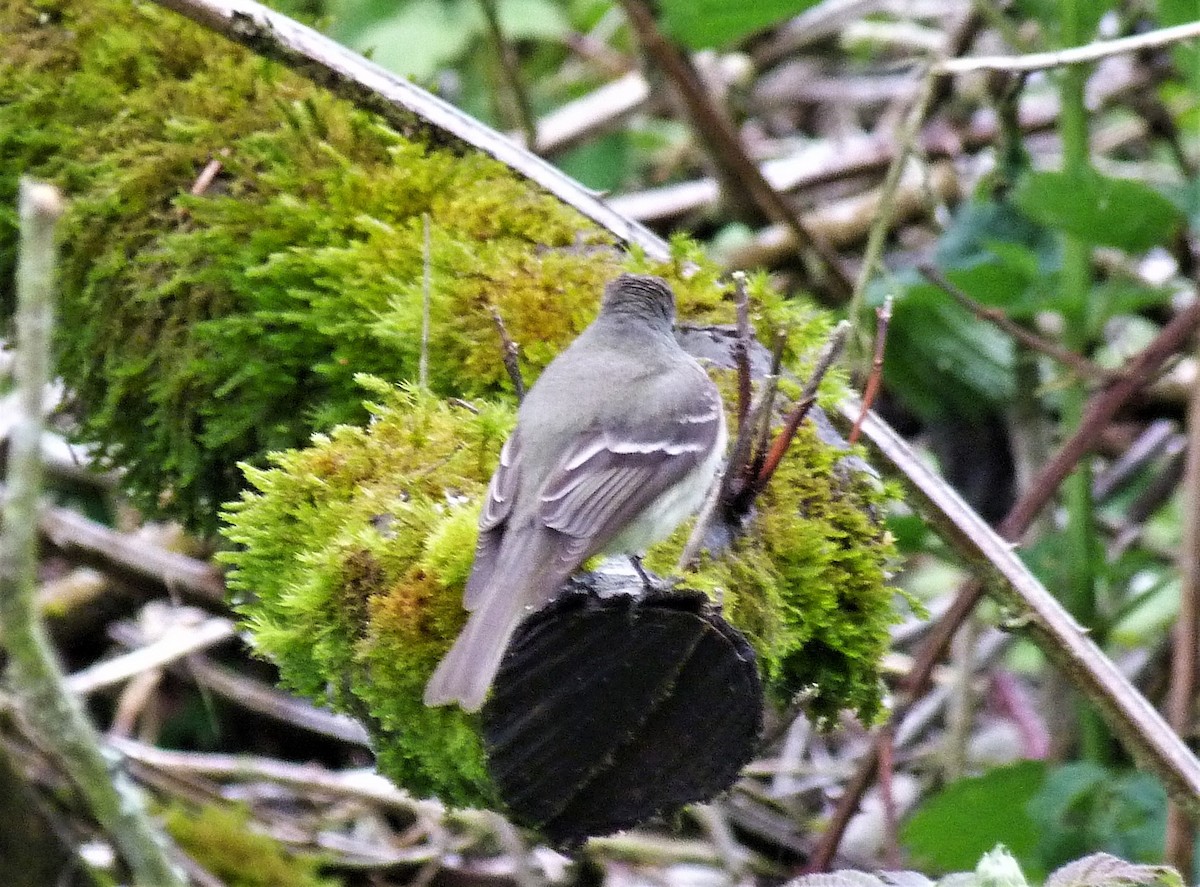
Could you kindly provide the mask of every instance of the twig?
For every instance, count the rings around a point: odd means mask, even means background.
[[[843,351],[850,333],[850,324],[842,320],[834,329],[818,356],[813,369],[807,380],[796,405],[785,420],[782,430],[773,443],[752,483],[755,496],[761,493],[769,483],[797,432],[800,424],[815,402],[819,385]]]
[[[210,617],[197,624],[190,624],[182,619],[168,629],[160,639],[120,656],[104,660],[70,675],[66,680],[67,689],[71,692],[83,696],[112,685],[125,681],[142,673],[157,669],[235,637],[236,629],[232,621],[219,617]]]
[[[902,439],[871,414],[863,425],[864,434],[882,461],[894,470],[939,532],[961,555],[978,564],[994,580],[990,589],[1012,613],[1009,627],[1026,629],[1048,658],[1059,666],[1083,694],[1094,703],[1119,739],[1140,765],[1154,772],[1191,811],[1200,811],[1200,764],[1158,714],[1024,565],[1007,540],[991,529],[947,484],[919,459]],[[1048,499],[1058,485],[1034,483],[1026,498]],[[850,422],[857,412],[848,404],[841,406],[843,417]],[[1036,509],[1014,507],[1009,516],[1036,514]],[[1013,530],[1007,518],[1001,530]],[[1056,476],[1063,468],[1048,465]],[[913,668],[926,668],[920,661]],[[1078,434],[1090,427],[1085,423]]]
[[[660,66],[677,89],[691,119],[696,133],[709,147],[714,160],[747,195],[759,213],[771,221],[785,225],[793,231],[805,252],[802,256],[809,265],[808,250],[812,251],[819,263],[816,276],[828,289],[836,301],[843,301],[851,295],[852,287],[836,253],[807,227],[799,215],[768,182],[757,165],[749,158],[730,120],[714,103],[703,82],[686,57],[662,34],[650,10],[643,0],[623,0],[623,6],[633,29],[646,52]]]
[[[740,435],[745,425],[749,413],[751,398],[750,339],[751,338],[748,297],[746,289],[746,277],[744,272],[736,271],[731,275],[735,287],[737,338],[732,351],[737,372],[738,395],[737,412],[737,427]]]
[[[130,538],[66,508],[48,507],[41,510],[37,527],[49,542],[67,554],[105,570],[153,583],[170,591],[181,591],[210,606],[226,607],[225,585],[222,572],[212,564]]]
[[[502,347],[502,359],[512,382],[518,403],[522,402],[527,391],[519,365],[519,348],[510,336],[506,326],[496,306],[489,306],[489,310],[501,339]]]
[[[860,323],[863,302],[867,288],[881,259],[886,235],[890,228],[896,196],[904,169],[916,143],[922,125],[935,97],[937,80],[932,65],[923,73],[920,89],[911,107],[899,134],[897,149],[880,190],[879,208],[869,232],[867,244],[851,296],[848,315],[853,325]]]
[[[529,98],[522,79],[519,63],[512,45],[505,37],[499,18],[495,0],[478,0],[483,11],[489,35],[498,56],[502,76],[516,111],[517,121],[523,132],[526,146],[531,151],[537,151],[538,133]]]
[[[221,666],[201,654],[187,659],[187,670],[198,684],[216,694],[224,697],[241,707],[273,718],[308,731],[354,745],[370,747],[370,739],[366,730],[359,722],[350,717],[318,707],[303,699],[277,689],[244,674]]]
[[[617,124],[641,108],[651,97],[650,85],[639,71],[625,74],[587,94],[565,104],[542,117],[537,123],[537,143],[535,149],[538,154],[544,155],[565,150],[589,137]]]
[[[862,409],[848,437],[848,442],[852,445],[857,443],[861,430],[861,424],[867,413],[873,406],[881,385],[887,336],[893,311],[894,297],[890,294],[885,297],[883,305],[876,309],[877,321],[872,363],[862,400]]]
[[[97,820],[112,837],[129,866],[136,883],[152,887],[184,887],[186,881],[169,860],[165,843],[154,827],[134,789],[122,774],[111,773],[101,748],[101,740],[77,700],[68,691],[36,609],[37,553],[37,521],[41,480],[39,442],[43,431],[42,395],[49,377],[50,338],[53,314],[56,224],[63,211],[62,199],[54,187],[23,179],[20,186],[20,251],[17,281],[17,334],[19,345],[15,369],[23,418],[12,430],[8,464],[9,480],[3,511],[3,533],[0,537],[0,623],[8,658],[8,676],[17,694],[22,713],[86,799]]]
[[[110,742],[116,750],[132,760],[162,770],[217,779],[242,780],[266,780],[308,791],[318,791],[337,797],[364,801],[416,816],[437,817],[441,815],[442,807],[434,801],[419,801],[395,787],[385,778],[373,772],[361,771],[332,771],[315,764],[295,764],[277,760],[246,755],[197,753],[164,750],[128,739],[114,738]]]
[[[1166,706],[1167,718],[1180,737],[1189,738],[1193,735],[1198,656],[1200,649],[1200,386],[1195,386],[1189,403],[1186,466],[1183,489],[1182,536],[1178,550],[1178,567],[1181,578],[1180,608],[1172,638],[1173,651]],[[1168,861],[1182,872],[1192,872],[1196,832],[1195,824],[1177,804],[1169,807],[1165,854]]]
[[[1126,372],[1107,389],[1093,397],[1076,432],[1035,477],[999,528],[1001,537],[1012,540],[1021,537],[1076,464],[1093,445],[1116,412],[1135,394],[1184,343],[1200,323],[1200,303],[1195,303],[1174,317],[1148,346],[1129,362]],[[925,692],[937,663],[943,658],[957,630],[974,609],[985,589],[981,581],[973,579],[961,587],[950,607],[932,629],[914,663],[907,684],[907,698],[892,712],[892,720],[900,720],[913,702]],[[928,502],[933,513],[943,513],[938,496],[957,505],[976,522],[982,523],[940,479],[930,473],[886,424],[871,413],[862,428],[869,442],[884,456],[919,499]],[[872,779],[878,762],[878,745],[873,743],[847,786],[813,857],[814,871],[829,866],[844,831]],[[1161,731],[1153,736],[1142,732],[1141,739],[1164,742],[1168,747],[1159,757],[1164,762],[1161,769],[1152,767],[1173,791],[1184,791],[1193,800],[1199,796],[1175,775],[1169,759],[1181,757],[1177,738],[1161,723],[1149,729]],[[948,525],[940,532],[947,541],[964,553],[975,549],[971,535]],[[838,407],[849,423],[857,417],[857,409],[845,402]],[[1067,648],[1051,646],[1047,655],[1055,661],[1067,656]],[[1117,717],[1106,707],[1100,706],[1107,719]],[[1012,556],[1006,547],[1001,552],[1006,559]],[[1185,770],[1194,764],[1183,757]],[[1170,779],[1162,775],[1172,770]],[[1083,692],[1093,699],[1090,689]],[[994,534],[984,527],[989,538]],[[994,562],[987,572],[993,574]]]
[[[1015,72],[1027,72],[1094,62],[1106,57],[1162,47],[1200,37],[1200,21],[1183,24],[1107,41],[1097,41],[1084,45],[1057,51],[1043,52],[1014,56],[984,56],[948,59],[938,64],[934,70],[939,75],[952,75],[989,70]]]
[[[1043,354],[1068,367],[1081,377],[1110,381],[1119,374],[1098,365],[1068,348],[1044,339],[1011,319],[1001,310],[980,304],[948,279],[941,271],[931,264],[922,262],[918,267],[919,272],[929,281],[949,295],[964,308],[980,319],[993,324],[1014,339],[1029,348]]]
[[[654,233],[609,208],[605,203],[555,167],[446,102],[311,29],[252,0],[155,0],[159,5],[172,10],[266,58],[278,61],[349,101],[381,116],[402,132],[412,132],[415,123],[492,156],[518,174],[541,186],[625,243],[639,245],[651,259],[665,261],[671,256],[667,244]]]
[[[431,286],[432,272],[430,218],[428,213],[422,213],[423,233],[423,264],[421,344],[419,358],[418,375],[419,385],[422,390],[428,391],[429,387],[428,364],[429,352]]]
[[[191,196],[200,196],[209,188],[219,173],[222,167],[221,161],[213,157],[205,166],[195,180],[189,191]]]

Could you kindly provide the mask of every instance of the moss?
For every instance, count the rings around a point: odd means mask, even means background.
[[[17,176],[24,171],[59,182],[74,201],[66,229],[57,368],[69,382],[81,437],[101,445],[103,458],[124,470],[126,486],[146,510],[171,513],[207,530],[215,526],[216,507],[241,489],[238,461],[261,465],[266,452],[304,444],[310,432],[365,419],[352,378],[358,371],[400,381],[416,377],[422,312],[423,216],[431,218],[431,383],[445,395],[495,394],[508,386],[487,306],[499,307],[534,373],[589,321],[604,283],[623,265],[678,276],[696,250],[682,242],[666,267],[616,252],[607,233],[483,155],[457,153],[401,137],[373,116],[149,3],[118,1],[15,0],[0,7],[0,294],[11,303]],[[692,319],[726,315],[706,261],[694,281],[680,282],[681,301]],[[199,172],[215,157],[222,164],[218,179],[199,197],[188,194]]]
[[[368,427],[343,427],[303,448],[274,455],[272,469],[247,471],[253,489],[229,507],[227,537],[239,547],[223,556],[231,564],[230,585],[255,595],[240,606],[261,650],[279,663],[284,681],[298,691],[365,717],[375,736],[381,770],[401,785],[462,805],[495,805],[474,718],[454,708],[426,709],[421,700],[424,685],[466,618],[460,602],[474,550],[479,503],[515,414],[508,405],[479,403],[476,412],[415,390],[363,377],[376,403]],[[879,666],[895,611],[883,567],[892,554],[891,541],[869,515],[882,496],[879,487],[844,469],[840,452],[824,444],[805,424],[761,505],[751,531],[733,552],[688,578],[692,585],[722,596],[726,615],[753,643],[773,697],[782,700],[804,689],[813,714],[824,719],[847,707],[869,721],[879,709]],[[650,564],[669,572],[687,535],[686,527],[650,553]]]
[[[250,826],[251,817],[247,809],[226,805],[208,805],[195,812],[178,804],[166,808],[165,820],[168,831],[181,848],[209,872],[229,887],[335,887],[342,882],[336,879],[319,877],[319,860],[312,855],[290,853],[269,836],[254,831]]]
[[[231,584],[245,596],[239,607],[263,652],[278,661],[287,685],[364,718],[375,736],[381,770],[417,794],[435,793],[457,804],[493,805],[475,720],[454,709],[427,710],[420,701],[423,684],[462,623],[461,593],[472,555],[478,502],[514,415],[488,306],[497,306],[522,349],[529,380],[593,317],[603,284],[622,268],[663,274],[676,285],[681,317],[693,322],[728,321],[733,313],[714,266],[693,243],[678,239],[666,264],[617,251],[606,233],[486,157],[460,154],[394,132],[373,116],[153,5],[125,0],[14,0],[0,7],[0,296],[11,302],[16,176],[25,171],[59,182],[73,199],[65,241],[57,367],[69,384],[82,438],[98,443],[140,505],[213,529],[221,502],[229,500]],[[878,666],[893,608],[882,570],[891,546],[867,513],[881,494],[839,469],[840,456],[805,430],[767,498],[753,531],[731,556],[695,575],[695,585],[723,591],[729,618],[752,638],[775,696],[813,688],[813,711],[824,717],[845,706],[869,718],[878,708]],[[760,332],[790,326],[792,358],[808,353],[828,325],[815,309],[781,299],[760,275],[751,284]],[[432,225],[430,394],[392,386],[415,377],[422,307],[423,217]],[[188,193],[202,167],[219,158],[222,172],[202,195]],[[652,555],[666,564],[681,543],[676,537]],[[479,413],[452,404],[450,396],[475,399]],[[377,406],[364,409],[361,373]]]

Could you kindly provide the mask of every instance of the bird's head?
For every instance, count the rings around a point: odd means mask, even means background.
[[[665,280],[657,276],[623,273],[606,285],[601,308],[601,316],[628,316],[650,325],[655,328],[670,333],[675,321],[675,303],[673,291]]]

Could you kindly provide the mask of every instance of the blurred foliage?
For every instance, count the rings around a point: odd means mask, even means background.
[[[901,837],[916,861],[934,871],[948,872],[968,867],[993,843],[1003,841],[1027,873],[1038,881],[1057,868],[1090,852],[1102,851],[1138,863],[1160,862],[1166,825],[1166,792],[1151,775],[1134,771],[1114,770],[1087,762],[1054,765],[1040,761],[1023,761],[951,782],[921,802],[904,824]]]

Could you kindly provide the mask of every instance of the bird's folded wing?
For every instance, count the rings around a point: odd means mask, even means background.
[[[464,592],[464,607],[471,612],[477,607],[491,577],[498,558],[504,525],[512,509],[520,474],[520,441],[518,431],[514,430],[501,450],[499,464],[491,479],[479,521],[479,531],[472,571]]]
[[[664,415],[658,422],[640,424],[636,431],[627,428],[591,429],[569,450],[542,490],[539,516],[545,526],[576,538],[587,540],[590,553],[602,549],[649,505],[695,470],[711,452],[720,434],[720,401],[714,389],[697,398],[691,408]]]

